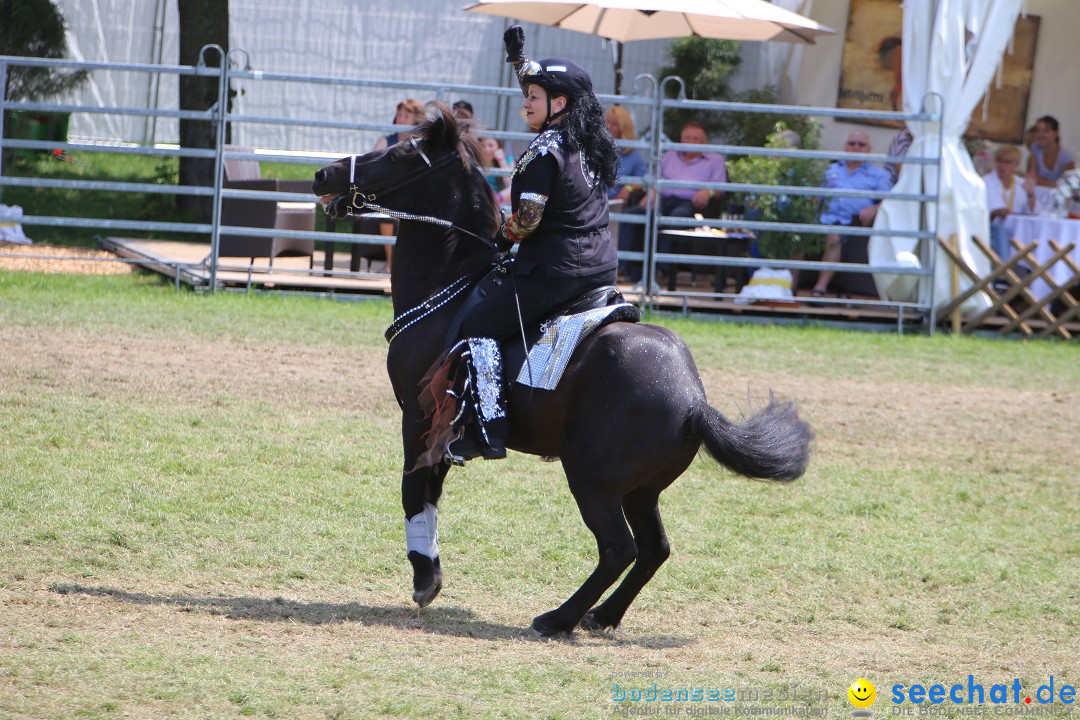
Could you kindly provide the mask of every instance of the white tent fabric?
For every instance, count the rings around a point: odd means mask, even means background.
[[[289,0],[230,0],[230,47],[245,49],[252,70],[326,76],[358,77],[404,83],[460,84],[493,87],[513,87],[509,65],[502,61],[502,31],[509,21],[462,12],[463,3],[440,0],[322,0],[318,3]],[[434,97],[451,102],[463,97],[472,103],[478,118],[488,126],[524,131],[515,111],[520,99],[500,100],[495,95],[399,88],[383,88],[259,80],[234,81],[233,109],[236,114],[363,123],[391,123],[397,102],[411,95],[425,102]],[[178,0],[58,0],[67,21],[69,45],[73,58],[92,61],[179,64]],[[88,83],[71,98],[74,103],[94,107],[177,108],[178,77],[163,73],[159,80],[147,73],[94,70]],[[238,121],[233,127],[233,143],[271,149],[339,152],[367,151],[381,133],[371,130],[332,129]],[[610,44],[575,32],[527,24],[527,51],[538,57],[572,57],[590,70],[598,92],[610,92],[614,82]],[[79,141],[177,142],[179,125],[175,119],[77,112],[71,117],[70,136]],[[624,62],[627,92],[638,73],[652,73],[666,62],[667,40],[636,42]]]
[[[796,91],[803,54],[806,46],[800,43],[760,43],[761,63],[758,87],[771,86],[777,88],[780,101],[796,103],[797,99]],[[813,7],[813,0],[771,0],[774,4],[785,10],[811,18]]]
[[[128,0],[60,0],[67,27],[66,37],[71,58],[78,60],[126,63],[150,63],[177,65],[179,52],[177,27],[178,15],[176,0],[145,0],[139,3]],[[131,107],[175,110],[178,105],[178,76],[166,73],[158,75],[99,70],[90,73],[87,83],[68,100],[93,107]],[[136,115],[73,113],[69,133],[71,138],[81,140],[103,140],[151,143],[157,140],[175,141],[178,135],[178,122],[171,118],[152,118]]]
[[[960,139],[977,104],[988,87],[1013,33],[1023,0],[930,0],[905,3],[903,37],[904,112],[917,112],[925,93],[939,93],[944,99],[943,123],[909,123],[914,141],[908,153],[913,156],[935,157],[939,140],[942,144],[937,235],[942,238],[956,237],[961,254],[969,266],[982,275],[990,273],[987,259],[972,245],[972,235],[988,241],[989,223],[983,183]],[[888,236],[889,229],[919,229],[919,206],[912,202],[885,200],[878,213],[874,228],[882,233],[871,238],[868,248],[871,265],[900,266],[912,263],[911,253],[917,254],[917,239]],[[928,283],[916,283],[916,275],[875,275],[881,297],[897,301],[930,302]],[[905,193],[932,192],[938,183],[936,167],[904,164],[894,191]],[[953,297],[948,258],[934,243],[930,252],[937,253],[933,290],[934,305],[941,305]],[[981,293],[965,302],[962,311],[969,314],[989,306],[989,299]],[[927,206],[926,227],[933,228],[933,204]],[[960,292],[972,285],[961,274]],[[925,251],[918,261],[925,264],[930,259]]]

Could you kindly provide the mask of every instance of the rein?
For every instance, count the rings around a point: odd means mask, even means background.
[[[349,193],[351,200],[346,212],[348,216],[355,215],[354,210],[368,210],[382,214],[395,219],[427,223],[454,230],[472,237],[489,247],[498,250],[497,246],[489,238],[483,237],[446,219],[424,215],[418,215],[385,207],[376,203],[377,197],[375,192],[365,193],[358,187],[355,177],[357,155],[351,155],[350,160],[350,182]],[[447,165],[458,157],[456,152],[450,151],[433,163],[419,147],[414,137],[409,142],[428,166],[407,174],[387,188],[378,188],[379,193],[390,193],[408,185],[430,172]],[[329,206],[325,206],[323,210],[329,212]]]
[[[377,203],[377,193],[373,191],[366,193],[356,183],[356,154],[350,157],[349,186],[348,194],[351,199],[346,211],[347,216],[352,216],[363,210],[380,213],[395,219],[426,223],[450,229],[465,234],[498,251],[491,239],[481,236],[448,220],[428,215],[420,215],[388,208]],[[384,332],[384,337],[388,344],[404,331],[437,311],[470,287],[468,276],[463,276],[432,295],[418,305],[401,313]],[[426,165],[401,177],[387,187],[376,188],[378,194],[390,193],[405,187],[431,172],[447,165],[460,157],[455,151],[449,151],[433,163],[418,145],[414,137],[409,142]],[[329,215],[329,204],[323,208]]]

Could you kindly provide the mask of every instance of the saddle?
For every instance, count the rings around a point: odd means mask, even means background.
[[[626,303],[620,290],[614,286],[603,286],[592,290],[554,309],[541,321],[525,328],[525,344],[520,336],[511,337],[501,343],[504,385],[508,386],[517,381],[534,387],[553,388],[575,346],[590,333],[612,322],[640,322],[640,311],[636,306]],[[510,282],[509,275],[500,265],[485,276],[469,291],[449,327],[444,344],[444,352],[461,340],[461,326],[467,314],[477,307],[491,290],[503,282]],[[603,308],[611,308],[610,312],[593,314],[590,322],[576,334],[572,345],[560,348],[559,354],[533,352],[536,344],[553,324],[563,318],[567,318]],[[558,373],[553,376],[549,369],[549,363],[561,362]],[[529,373],[523,371],[527,358],[530,362]],[[551,385],[540,384],[541,376]],[[534,376],[535,382],[528,382],[528,376]]]
[[[419,391],[420,406],[425,418],[430,418],[430,428],[423,437],[427,449],[419,457],[415,467],[427,467],[442,462],[448,455],[448,449],[460,430],[474,422],[484,438],[483,444],[492,449],[486,433],[507,420],[503,409],[513,383],[551,390],[555,388],[576,347],[588,334],[614,321],[638,322],[641,313],[636,306],[622,302],[621,292],[614,286],[597,288],[555,309],[542,321],[525,329],[525,344],[520,336],[510,338],[500,343],[502,388],[492,382],[467,404],[463,399],[474,381],[479,385],[479,379],[469,377],[477,372],[476,365],[466,361],[469,353],[480,352],[482,356],[493,352],[482,348],[491,340],[471,339],[467,341],[459,338],[464,318],[496,287],[512,280],[504,266],[499,265],[469,289],[448,329],[441,355],[421,381]],[[491,457],[506,456],[499,443],[500,454]],[[466,459],[477,455],[461,454]]]

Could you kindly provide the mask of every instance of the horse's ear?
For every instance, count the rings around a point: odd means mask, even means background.
[[[458,145],[459,133],[456,119],[448,107],[442,103],[436,102],[428,104],[427,113],[429,123],[427,135],[427,145],[432,150],[452,149]]]

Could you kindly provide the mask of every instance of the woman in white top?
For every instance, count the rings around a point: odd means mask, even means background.
[[[1029,214],[1034,211],[1035,201],[1035,183],[1033,178],[1016,175],[1020,162],[1020,151],[1016,146],[1002,145],[994,154],[995,171],[983,177],[985,183],[987,204],[990,211],[991,229],[991,246],[1000,258],[1007,258],[1011,253],[1003,221],[1008,214]]]
[[[1036,123],[1033,143],[1030,147],[1030,155],[1027,166],[1027,175],[1039,186],[1054,186],[1062,173],[1076,167],[1075,159],[1071,154],[1060,146],[1059,122],[1053,116],[1042,116]]]

